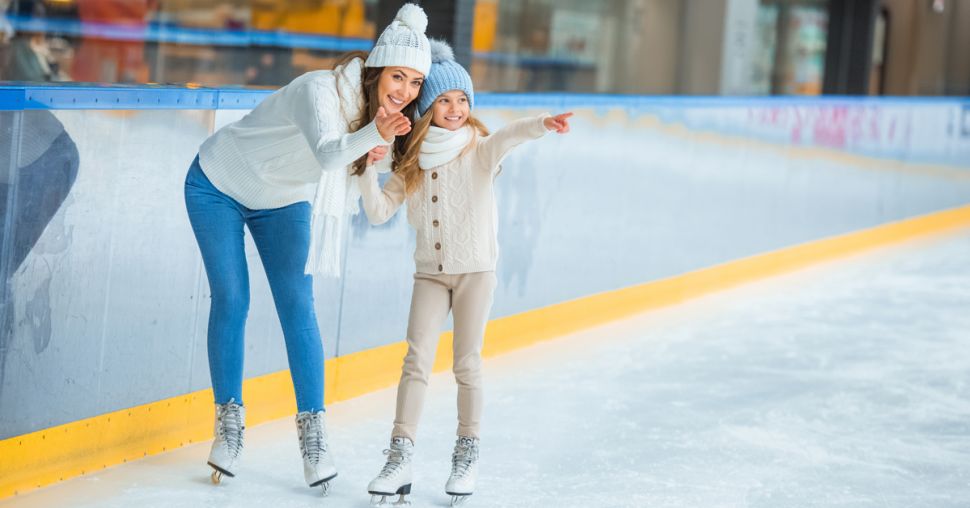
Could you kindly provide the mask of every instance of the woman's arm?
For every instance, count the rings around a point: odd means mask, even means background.
[[[371,225],[378,225],[387,222],[396,212],[405,200],[406,194],[404,178],[395,172],[385,184],[383,189],[379,187],[377,172],[373,165],[369,165],[358,179],[358,183],[366,215]]]
[[[337,133],[336,124],[346,121],[341,112],[341,104],[334,86],[327,82],[309,81],[301,86],[296,94],[292,116],[294,122],[305,137],[322,169],[326,171],[344,168],[376,146],[389,144],[403,130],[405,134],[410,128],[410,122],[400,112],[389,115],[383,113],[373,120],[356,131],[341,135]],[[382,133],[391,138],[387,141]]]

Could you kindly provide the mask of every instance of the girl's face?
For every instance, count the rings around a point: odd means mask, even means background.
[[[453,131],[462,127],[467,120],[470,110],[468,99],[464,92],[459,90],[451,90],[440,95],[436,98],[431,107],[432,115],[432,122],[435,126]]]
[[[413,69],[405,67],[385,67],[379,78],[377,87],[379,102],[385,109],[387,113],[398,112],[418,97],[424,78],[423,74]]]

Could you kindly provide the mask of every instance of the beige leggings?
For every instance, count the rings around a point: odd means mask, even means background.
[[[489,271],[454,275],[416,273],[407,332],[408,351],[405,358],[397,394],[396,414],[392,437],[408,437],[413,442],[423,406],[425,394],[443,324],[451,310],[454,320],[454,361],[453,369],[458,388],[458,436],[478,437],[483,404],[481,370],[481,353],[486,323],[491,309],[496,282],[495,272]]]

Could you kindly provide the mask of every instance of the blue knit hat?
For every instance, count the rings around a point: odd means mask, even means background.
[[[447,43],[439,40],[431,39],[429,43],[431,52],[431,68],[424,81],[418,101],[418,109],[422,115],[426,113],[439,95],[452,90],[459,90],[464,92],[468,99],[470,110],[474,104],[474,93],[472,81],[470,75],[460,64],[455,61],[452,49]]]

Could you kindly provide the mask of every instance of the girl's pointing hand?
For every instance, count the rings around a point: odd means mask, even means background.
[[[554,116],[549,117],[543,120],[544,125],[547,130],[553,130],[560,134],[564,134],[569,132],[569,127],[568,118],[574,115],[571,111]]]

